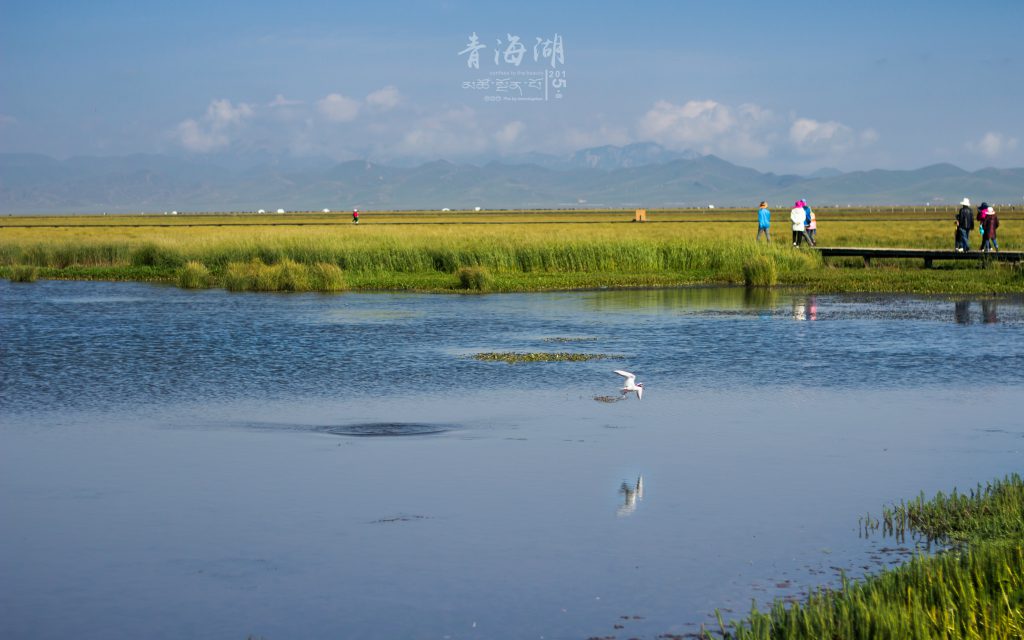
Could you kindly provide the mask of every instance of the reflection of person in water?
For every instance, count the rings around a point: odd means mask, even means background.
[[[981,300],[983,323],[998,323],[999,321],[997,315],[997,302],[994,300]]]
[[[793,306],[793,318],[800,321],[807,320],[813,321],[817,319],[817,310],[816,297],[810,296],[804,300],[798,300],[794,299]]]
[[[965,325],[971,323],[970,314],[970,302],[966,300],[955,302],[954,317],[956,323]]]
[[[643,500],[643,478],[641,474],[637,479],[635,485],[631,487],[628,483],[624,481],[618,492],[624,496],[624,504],[617,509],[617,515],[621,517],[629,515],[635,511],[637,502]]]

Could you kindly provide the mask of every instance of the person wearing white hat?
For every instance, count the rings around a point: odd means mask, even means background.
[[[955,247],[957,252],[965,252],[970,250],[969,243],[970,232],[974,226],[973,214],[969,199],[965,197],[961,203],[961,207],[956,217],[956,228]]]

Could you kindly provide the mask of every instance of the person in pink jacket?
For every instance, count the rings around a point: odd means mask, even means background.
[[[983,238],[981,250],[987,252],[994,248],[997,253],[999,250],[998,243],[996,238],[999,221],[994,209],[986,203],[982,203],[982,209],[979,213],[978,218],[982,228],[983,234]]]

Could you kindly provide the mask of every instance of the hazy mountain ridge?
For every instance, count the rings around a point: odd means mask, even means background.
[[[781,208],[801,197],[818,204],[954,204],[964,196],[996,203],[1021,202],[1024,197],[1024,168],[986,168],[972,173],[950,164],[937,164],[913,170],[875,170],[844,173],[824,168],[813,177],[759,172],[710,155],[669,151],[651,142],[621,147],[608,146],[582,150],[544,166],[511,158],[478,166],[438,160],[408,167],[358,160],[336,163],[323,159],[287,159],[264,157],[229,168],[209,160],[145,154],[102,158],[78,157],[60,160],[33,154],[0,154],[0,213],[223,211],[348,209],[354,206],[370,209],[613,207],[755,206],[762,198]]]

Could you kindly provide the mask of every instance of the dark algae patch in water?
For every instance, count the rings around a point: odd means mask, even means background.
[[[719,631],[705,633],[705,637],[741,640],[756,639],[882,638],[982,638],[999,639],[1024,637],[1024,480],[1014,474],[965,493],[939,494],[927,501],[924,496],[883,509],[882,519],[867,518],[869,531],[881,528],[883,535],[902,536],[910,532],[950,546],[936,555],[918,555],[903,565],[855,583],[844,578],[838,590],[820,590],[799,603],[776,599],[769,612],[758,612],[756,606],[746,620],[726,625],[718,611]]]
[[[361,423],[323,426],[316,429],[317,431],[334,435],[365,437],[394,437],[437,434],[447,432],[453,428],[449,425],[422,423],[396,422],[375,422],[371,423]]]
[[[430,435],[444,433],[454,429],[456,425],[448,424],[417,422],[366,422],[343,424],[330,424],[326,425],[281,423],[271,422],[248,422],[243,425],[249,429],[265,430],[317,432],[331,435],[365,437],[392,437]]]
[[[559,352],[483,352],[475,354],[472,358],[483,361],[497,361],[509,363],[544,362],[576,362],[596,360],[623,358],[619,355]]]

